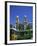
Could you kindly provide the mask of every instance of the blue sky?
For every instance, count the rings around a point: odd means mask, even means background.
[[[23,22],[24,16],[27,16],[27,19],[30,21],[32,21],[32,16],[33,16],[32,12],[33,8],[32,6],[15,6],[11,5],[10,8],[10,24],[11,24],[15,25],[16,21],[16,16],[20,16],[19,17],[20,22]]]

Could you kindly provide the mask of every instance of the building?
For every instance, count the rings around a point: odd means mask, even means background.
[[[19,25],[19,16],[16,16],[16,28],[18,31]]]
[[[24,30],[26,30],[26,27],[28,24],[27,16],[24,16]]]
[[[12,27],[10,28],[10,40],[21,40],[21,39],[29,39],[32,38],[33,31],[32,33],[33,29],[32,29],[32,22],[30,22],[28,21],[27,16],[24,16],[24,21],[23,22],[24,22],[24,24],[19,22],[19,16],[16,16],[16,23],[15,26],[11,25],[10,27]],[[26,30],[27,25],[29,25],[28,27],[30,27],[30,32],[29,33]],[[28,37],[26,37],[27,35]],[[21,28],[19,29],[19,28]],[[20,29],[21,29],[21,30]],[[30,35],[31,34],[31,35]]]

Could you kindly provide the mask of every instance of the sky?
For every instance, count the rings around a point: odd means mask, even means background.
[[[16,16],[19,16],[19,20],[22,24],[24,17],[25,16],[27,16],[27,18],[29,21],[33,21],[32,20],[33,13],[32,15],[33,7],[31,6],[15,6],[11,5],[10,8],[10,24],[15,25],[16,23]]]

